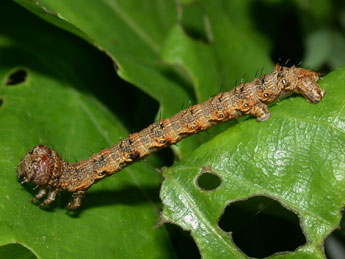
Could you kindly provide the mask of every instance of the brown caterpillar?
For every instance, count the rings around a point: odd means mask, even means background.
[[[31,182],[39,186],[39,192],[32,201],[43,198],[47,193],[47,196],[39,206],[44,206],[53,202],[60,191],[67,191],[72,193],[72,200],[67,204],[67,209],[77,209],[81,204],[81,200],[88,188],[98,181],[149,155],[154,152],[175,143],[188,136],[208,129],[216,124],[248,114],[255,116],[258,121],[265,121],[271,116],[266,105],[289,93],[299,93],[312,103],[318,103],[325,94],[325,90],[321,90],[317,82],[319,78],[318,73],[294,66],[290,68],[277,65],[271,73],[255,79],[249,83],[244,83],[227,92],[221,93],[200,104],[195,105],[183,110],[171,117],[152,124],[139,132],[130,135],[113,146],[93,155],[89,159],[71,164],[61,159],[57,152],[43,145],[36,146],[26,155],[18,166],[17,177],[21,183]]]

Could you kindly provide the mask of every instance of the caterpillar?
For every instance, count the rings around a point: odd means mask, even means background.
[[[291,67],[284,67],[277,64],[272,72],[261,76],[248,83],[242,83],[230,91],[217,94],[204,102],[190,107],[181,111],[170,118],[163,119],[136,133],[130,135],[113,146],[93,155],[89,159],[73,163],[65,162],[57,152],[43,145],[38,145],[25,155],[17,168],[17,177],[21,184],[30,182],[39,186],[39,190],[32,202],[45,198],[39,205],[40,207],[48,205],[54,201],[58,193],[65,191],[72,193],[71,198],[66,208],[72,210],[79,207],[86,191],[96,182],[119,171],[131,164],[163,148],[176,143],[182,139],[196,133],[206,130],[215,125],[225,121],[232,120],[244,115],[252,115],[260,122],[267,120],[271,115],[268,110],[268,104],[288,94],[295,93],[301,94],[312,103],[318,103],[326,93],[317,84],[319,77],[317,73],[303,68]]]

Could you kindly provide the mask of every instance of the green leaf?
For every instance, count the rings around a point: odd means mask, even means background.
[[[180,109],[181,105],[193,99],[188,84],[188,79],[174,67],[167,66],[160,58],[161,45],[170,28],[177,20],[175,2],[155,0],[143,1],[114,1],[110,0],[102,1],[48,1],[38,1],[18,0],[17,2],[44,19],[65,29],[77,34],[104,51],[113,59],[116,64],[118,73],[120,77],[133,84],[161,103],[161,116],[165,117],[173,114]],[[179,146],[182,152],[192,150],[197,144],[190,140],[183,145]],[[177,83],[177,78],[183,85]]]
[[[143,90],[162,103],[167,107],[165,113],[171,114],[175,112],[172,108],[179,109],[179,105],[172,101],[172,97],[183,100],[190,98],[185,90],[175,82],[164,75],[169,72],[169,68],[163,65],[159,55],[160,53],[161,45],[168,30],[176,21],[176,9],[173,1],[163,1],[152,0],[138,3],[137,1],[113,1],[107,0],[102,2],[88,1],[73,1],[73,4],[69,1],[35,1],[19,0],[17,2],[38,15],[53,23],[58,16],[64,23],[58,24],[63,28],[71,31],[67,25],[76,27],[83,31],[88,37],[84,38],[94,44],[108,53],[116,63],[119,75]],[[97,21],[91,18],[97,16]],[[170,95],[168,99],[167,95],[168,91]],[[43,16],[42,11],[45,11]],[[161,83],[159,86],[157,82]]]
[[[345,39],[342,34],[334,31],[328,30],[317,30],[312,33],[307,37],[306,44],[306,48],[307,50],[305,56],[304,64],[311,69],[316,69],[321,67],[321,65],[325,64],[329,65],[332,69],[336,69],[344,64],[345,56]]]
[[[157,161],[154,157],[146,163],[136,163],[116,176],[100,182],[88,192],[83,209],[72,218],[63,209],[67,197],[62,197],[54,210],[41,211],[27,202],[35,192],[28,188],[24,190],[15,179],[16,166],[22,157],[31,147],[40,143],[51,145],[70,160],[87,158],[90,153],[111,145],[128,134],[124,124],[131,120],[141,119],[138,110],[129,110],[134,102],[133,96],[125,97],[116,83],[108,76],[112,73],[90,48],[70,35],[35,22],[21,19],[27,14],[1,7],[0,46],[0,97],[3,101],[0,111],[0,172],[4,172],[0,189],[0,224],[4,234],[0,236],[0,244],[21,243],[39,257],[90,257],[101,254],[110,257],[174,257],[164,228],[151,230],[158,217],[159,206],[155,200],[159,179],[153,169]],[[212,129],[210,135],[193,136],[181,142],[175,150],[184,159],[164,173],[165,179],[161,193],[164,204],[163,220],[174,222],[191,232],[204,258],[245,257],[216,223],[228,202],[260,194],[278,200],[286,207],[298,213],[308,242],[293,253],[280,257],[321,258],[323,238],[339,224],[340,210],[344,203],[344,168],[343,105],[344,73],[343,69],[327,76],[321,83],[329,92],[319,105],[311,105],[300,97],[288,99],[271,108],[273,116],[269,121],[259,124],[252,119],[223,124]],[[150,0],[145,1],[127,0],[84,1],[15,0],[21,5],[45,20],[82,38],[107,53],[115,63],[119,76],[139,88],[159,102],[163,118],[173,114],[189,103],[199,102],[220,91],[228,90],[246,74],[245,80],[250,81],[259,70],[269,72],[272,67],[270,52],[276,42],[263,36],[253,16],[254,1],[202,0],[198,1]],[[194,183],[206,165],[223,178],[219,188],[212,192],[202,192]],[[17,67],[28,71],[27,81],[17,86],[5,86],[8,77]],[[226,128],[230,129],[195,150],[197,146]],[[98,101],[105,98],[109,101],[107,108]],[[198,32],[201,38],[194,37],[193,30]],[[0,250],[9,254],[7,246]],[[14,24],[12,12],[18,17]],[[339,65],[343,57],[337,55]],[[279,3],[285,1],[264,1]]]
[[[206,20],[205,28],[211,37],[212,45],[204,46],[189,39],[176,38],[176,27],[179,22],[178,10],[183,10],[189,6],[176,5],[176,1],[147,0],[139,2],[135,0],[107,1],[77,0],[72,2],[67,0],[54,1],[48,0],[33,1],[25,0],[15,0],[20,4],[44,19],[82,37],[106,52],[116,63],[120,77],[140,88],[161,103],[161,117],[167,117],[177,112],[184,106],[206,98],[211,93],[215,95],[223,85],[223,90],[231,88],[236,80],[240,81],[246,73],[245,79],[249,80],[259,71],[263,68],[267,73],[272,65],[268,52],[267,42],[246,23],[241,27],[237,27],[238,23],[242,24],[237,17],[232,18],[231,11],[233,6],[226,1],[198,1],[199,12],[195,14],[199,20]],[[193,136],[173,148],[181,156],[188,154],[209,137]],[[196,74],[201,75],[209,69],[209,78],[197,78]],[[242,12],[248,14],[251,6],[247,3]],[[201,50],[205,52],[189,52],[193,48]],[[177,55],[174,59],[170,57],[173,53]],[[196,59],[200,62],[195,67]],[[192,91],[193,84],[195,96]]]
[[[345,141],[345,116],[344,112],[345,102],[345,66],[319,81],[322,88],[326,89],[327,93],[323,100],[317,105],[312,105],[301,97],[291,97],[270,108],[273,117],[262,123],[257,123],[253,118],[231,127],[226,131],[201,146],[190,155],[164,171],[164,180],[161,191],[161,197],[164,203],[163,220],[178,224],[186,230],[190,230],[204,258],[222,258],[226,255],[230,258],[244,258],[244,256],[231,240],[228,233],[222,232],[217,223],[227,204],[256,195],[263,195],[277,200],[287,208],[298,214],[307,240],[307,244],[284,256],[292,258],[323,258],[323,242],[327,235],[338,226],[341,218],[341,210],[345,203],[345,155],[344,151]],[[195,183],[204,166],[210,167],[222,180],[221,185],[213,192],[202,191]]]
[[[106,179],[91,188],[83,202],[83,208],[75,213],[69,214],[65,208],[69,195],[63,195],[47,209],[41,209],[29,202],[37,191],[30,185],[21,186],[16,179],[16,167],[26,153],[33,147],[39,144],[44,144],[53,147],[65,158],[70,161],[85,159],[91,154],[116,143],[120,137],[125,137],[128,133],[121,120],[98,100],[96,96],[104,100],[104,95],[111,96],[112,101],[124,107],[129,103],[121,95],[117,96],[123,82],[115,80],[111,72],[113,67],[101,53],[76,37],[51,26],[9,1],[1,2],[0,31],[0,97],[2,101],[0,109],[0,230],[0,256],[16,255],[16,251],[24,257],[33,257],[24,247],[40,258],[96,258],[101,255],[107,258],[122,258],[175,257],[165,228],[152,229],[158,220],[160,208],[158,193],[161,180],[154,169],[157,160],[153,157],[146,162],[139,163],[123,171],[119,176]],[[8,84],[10,76],[19,69],[26,72],[22,82],[17,84]],[[10,19],[15,14],[17,19]],[[115,109],[117,105],[109,107]]]

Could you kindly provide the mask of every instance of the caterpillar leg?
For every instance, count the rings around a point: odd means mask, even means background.
[[[266,113],[260,117],[257,117],[257,121],[260,122],[264,121],[270,118],[271,117],[271,113]]]
[[[39,207],[42,207],[47,205],[53,202],[55,199],[58,192],[55,190],[50,190],[47,197],[43,202],[39,204]],[[40,194],[41,193],[37,194],[40,195]]]
[[[70,210],[74,210],[78,208],[79,206],[80,208],[82,198],[84,197],[85,193],[85,191],[79,191],[72,194],[72,196],[71,201],[67,204],[66,208]]]
[[[268,108],[268,106],[266,104],[259,102],[252,108],[250,113],[257,118],[257,121],[260,122],[264,121],[270,118],[271,117],[271,113],[269,113]]]
[[[38,194],[31,200],[32,203],[40,199],[46,195],[46,187],[44,186],[40,186]]]

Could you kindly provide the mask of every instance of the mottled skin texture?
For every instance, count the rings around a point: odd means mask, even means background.
[[[57,193],[67,191],[72,193],[72,198],[66,208],[75,209],[79,207],[86,190],[99,180],[115,173],[134,162],[139,160],[149,155],[153,152],[178,142],[188,136],[208,129],[218,123],[234,119],[247,114],[254,116],[259,121],[266,121],[271,115],[268,111],[268,104],[287,94],[294,93],[299,93],[312,103],[319,103],[326,91],[321,90],[317,82],[319,78],[317,73],[305,69],[293,67],[289,68],[276,65],[275,69],[269,74],[261,76],[249,83],[244,83],[227,92],[221,93],[200,104],[194,105],[178,113],[170,118],[164,119],[151,125],[137,133],[131,134],[112,147],[105,149],[86,160],[74,163],[64,162],[57,153],[46,146],[40,145],[35,147],[26,155],[18,166],[17,176],[21,183],[31,182],[39,186],[39,191],[32,202],[47,196],[39,206],[44,206],[54,201]]]

